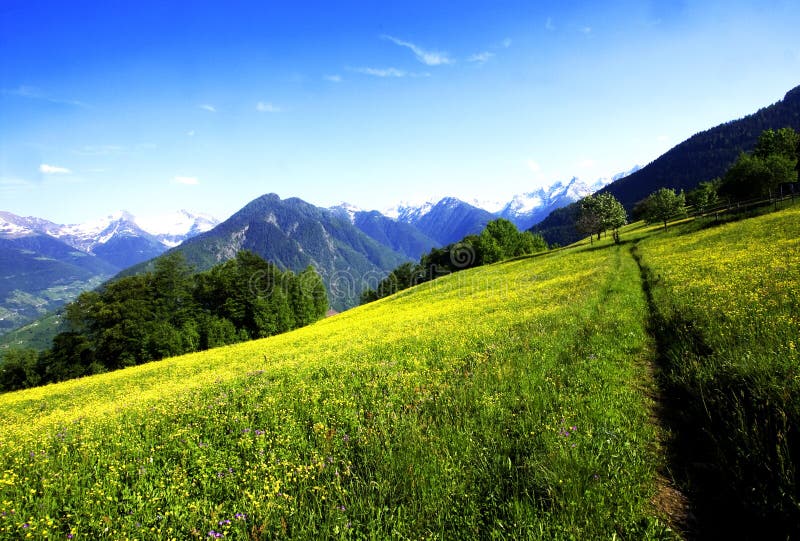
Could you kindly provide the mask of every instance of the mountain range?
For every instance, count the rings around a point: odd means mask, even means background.
[[[479,233],[490,220],[502,216],[525,228],[552,209],[586,195],[604,184],[602,180],[590,186],[574,179],[521,195],[491,211],[452,197],[418,205],[399,205],[383,213],[375,210],[366,211],[344,203],[329,209],[316,207],[296,198],[282,200],[273,193],[256,199],[221,224],[211,216],[181,211],[164,216],[136,217],[124,211],[80,224],[62,225],[38,217],[21,217],[8,212],[0,213],[0,333],[19,326],[70,301],[82,291],[93,288],[121,272],[137,272],[167,250],[178,248],[199,271],[235,255],[238,249],[249,249],[284,268],[299,271],[311,264],[321,273],[328,286],[332,305],[340,310],[354,305],[362,288],[377,281],[403,261],[416,260],[433,248],[456,242],[467,235]]]
[[[249,249],[282,268],[300,271],[311,264],[323,276],[333,308],[341,310],[354,305],[363,287],[372,285],[401,262],[417,259],[432,248],[456,242],[467,235],[479,233],[489,221],[501,216],[521,227],[542,233],[549,243],[569,244],[579,238],[574,226],[577,200],[598,190],[610,192],[630,210],[635,203],[661,186],[689,190],[703,181],[722,175],[740,152],[751,150],[763,129],[789,126],[800,130],[800,86],[787,93],[784,99],[751,115],[696,134],[646,166],[588,184],[576,178],[519,195],[506,202],[467,202],[450,196],[418,205],[402,204],[380,212],[343,203],[332,208],[320,208],[296,198],[282,199],[274,194],[261,195],[221,224],[211,217],[182,212],[165,221],[138,219],[124,212],[87,224],[63,226],[38,218],[22,218],[6,212],[0,212],[0,332],[55,307],[125,268],[124,273],[136,273],[151,267],[153,259],[168,249],[180,251],[198,271],[234,256],[239,249]]]
[[[593,193],[614,181],[639,170],[639,166],[634,166],[631,170],[587,184],[575,176],[567,182],[558,181],[549,186],[515,196],[508,202],[498,202],[473,200],[469,202],[453,197],[417,204],[402,203],[380,211],[373,210],[367,211],[348,203],[343,203],[329,209],[343,217],[347,217],[354,225],[373,238],[414,259],[427,252],[434,246],[442,246],[456,242],[468,235],[479,233],[489,221],[502,217],[514,223],[521,230],[528,229],[543,219],[553,211]]]
[[[214,227],[218,222],[210,216],[190,213],[186,211],[140,220],[125,211],[81,224],[63,225],[39,218],[18,216],[8,212],[0,211],[0,333],[21,325],[68,302],[81,292],[95,287],[123,269],[140,262],[156,257],[177,243]]]

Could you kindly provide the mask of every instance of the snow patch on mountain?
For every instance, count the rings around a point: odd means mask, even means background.
[[[430,212],[433,207],[437,205],[437,202],[428,201],[421,203],[416,203],[404,202],[381,211],[383,215],[398,221],[406,223],[413,223],[417,221],[423,216]]]
[[[603,177],[589,184],[575,176],[567,182],[559,181],[534,191],[517,195],[500,210],[493,213],[498,216],[509,220],[515,223],[519,229],[528,229],[541,221],[553,211],[583,198],[596,192],[612,182],[638,171],[640,167],[636,165],[631,170],[619,173],[609,178]]]
[[[190,238],[211,230],[219,224],[218,220],[211,215],[191,212],[186,210],[182,210],[174,212],[154,215],[137,216],[134,221],[141,229],[154,236],[167,247],[173,247]]]
[[[356,206],[346,202],[342,202],[334,207],[330,207],[329,210],[340,216],[344,217],[354,224],[356,218],[356,214],[363,211],[362,209]]]
[[[20,217],[10,213],[0,211],[0,235],[7,238],[37,235],[46,235],[58,239],[72,247],[87,253],[93,253],[95,248],[108,243],[113,239],[124,237],[137,237],[150,238],[168,248],[176,246],[187,239],[210,230],[220,222],[210,215],[192,213],[185,210],[177,212],[138,218],[126,211],[119,211],[100,218],[77,224],[62,225],[34,217]]]

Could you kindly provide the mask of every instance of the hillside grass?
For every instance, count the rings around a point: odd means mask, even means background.
[[[652,539],[673,537],[652,504],[661,457],[659,430],[652,419],[653,385],[649,367],[654,345],[646,330],[648,308],[637,266],[626,247],[606,243],[461,272],[280,336],[135,367],[121,371],[0,396],[0,539],[34,538],[73,539],[308,538],[361,539]]]
[[[684,421],[676,426],[683,434],[683,450],[690,462],[690,487],[708,510],[710,523],[717,535],[726,530],[738,536],[755,536],[766,539],[800,535],[800,335],[800,205],[773,213],[717,226],[711,222],[688,224],[642,240],[637,247],[652,295],[663,360],[665,390],[672,395]]]

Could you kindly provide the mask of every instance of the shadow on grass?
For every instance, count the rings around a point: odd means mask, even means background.
[[[642,264],[634,242],[630,251],[639,266],[643,286],[650,312],[648,327],[657,344],[656,375],[660,391],[656,412],[670,436],[666,444],[669,475],[682,490],[690,503],[683,523],[673,525],[688,539],[702,539],[773,540],[800,539],[800,517],[797,509],[778,509],[776,504],[786,500],[776,493],[769,477],[769,465],[738,456],[743,452],[735,437],[728,437],[729,420],[742,412],[727,410],[724,401],[705,396],[686,381],[678,365],[686,359],[694,359],[700,363],[714,353],[691,321],[676,319],[668,321],[661,316],[653,298],[653,288],[657,281]],[[744,395],[752,392],[742,387],[742,381],[720,381],[726,378],[721,374],[717,386],[742,396],[744,413],[765,425],[766,439],[777,441],[769,416],[760,411],[755,396],[749,402]],[[736,471],[730,471],[730,463],[737,466]]]

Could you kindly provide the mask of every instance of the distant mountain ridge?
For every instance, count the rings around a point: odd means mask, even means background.
[[[335,214],[350,221],[354,226],[374,240],[386,246],[412,260],[418,259],[433,248],[438,246],[438,242],[431,238],[415,227],[407,223],[395,220],[384,215],[377,211],[364,211],[352,205],[343,203],[329,209]]]
[[[146,225],[140,225],[137,219],[129,213],[121,211],[100,219],[81,224],[61,225],[38,217],[22,217],[0,210],[0,333],[20,326],[70,301],[81,292],[95,287],[125,268],[160,255],[171,246],[214,226],[217,221],[206,215],[197,215],[184,211],[177,213],[183,221],[177,222],[169,217],[154,218]]]
[[[211,230],[188,240],[172,250],[182,253],[190,264],[200,271],[234,257],[239,250],[249,250],[284,269],[300,271],[311,265],[319,272],[325,282],[332,307],[340,310],[356,305],[364,283],[378,280],[408,258],[375,240],[356,227],[349,217],[328,209],[317,207],[298,198],[281,199],[277,194],[266,194],[250,202],[232,216]],[[126,270],[125,274],[141,272],[153,266],[151,260]]]
[[[430,201],[420,204],[401,203],[383,210],[381,215],[399,222],[414,225],[430,236],[436,229],[436,224],[442,224],[448,217],[463,221],[462,225],[453,227],[452,234],[437,233],[441,238],[450,239],[445,244],[459,240],[469,234],[479,233],[488,219],[505,218],[514,223],[521,230],[528,229],[543,219],[553,211],[598,191],[610,183],[638,171],[640,167],[636,165],[631,169],[608,178],[604,177],[588,183],[575,176],[567,181],[558,181],[533,191],[516,195],[509,201],[483,201],[477,200],[465,201],[450,196],[437,201]],[[352,205],[344,203],[334,208],[341,212],[359,213],[364,211]],[[454,239],[458,234],[462,235]]]
[[[631,170],[614,175],[610,178],[601,178],[590,184],[585,183],[576,176],[566,183],[560,181],[535,191],[517,195],[498,212],[498,216],[510,220],[521,230],[526,230],[546,218],[552,211],[566,206],[598,191],[610,183],[640,170],[639,166],[635,165]]]

